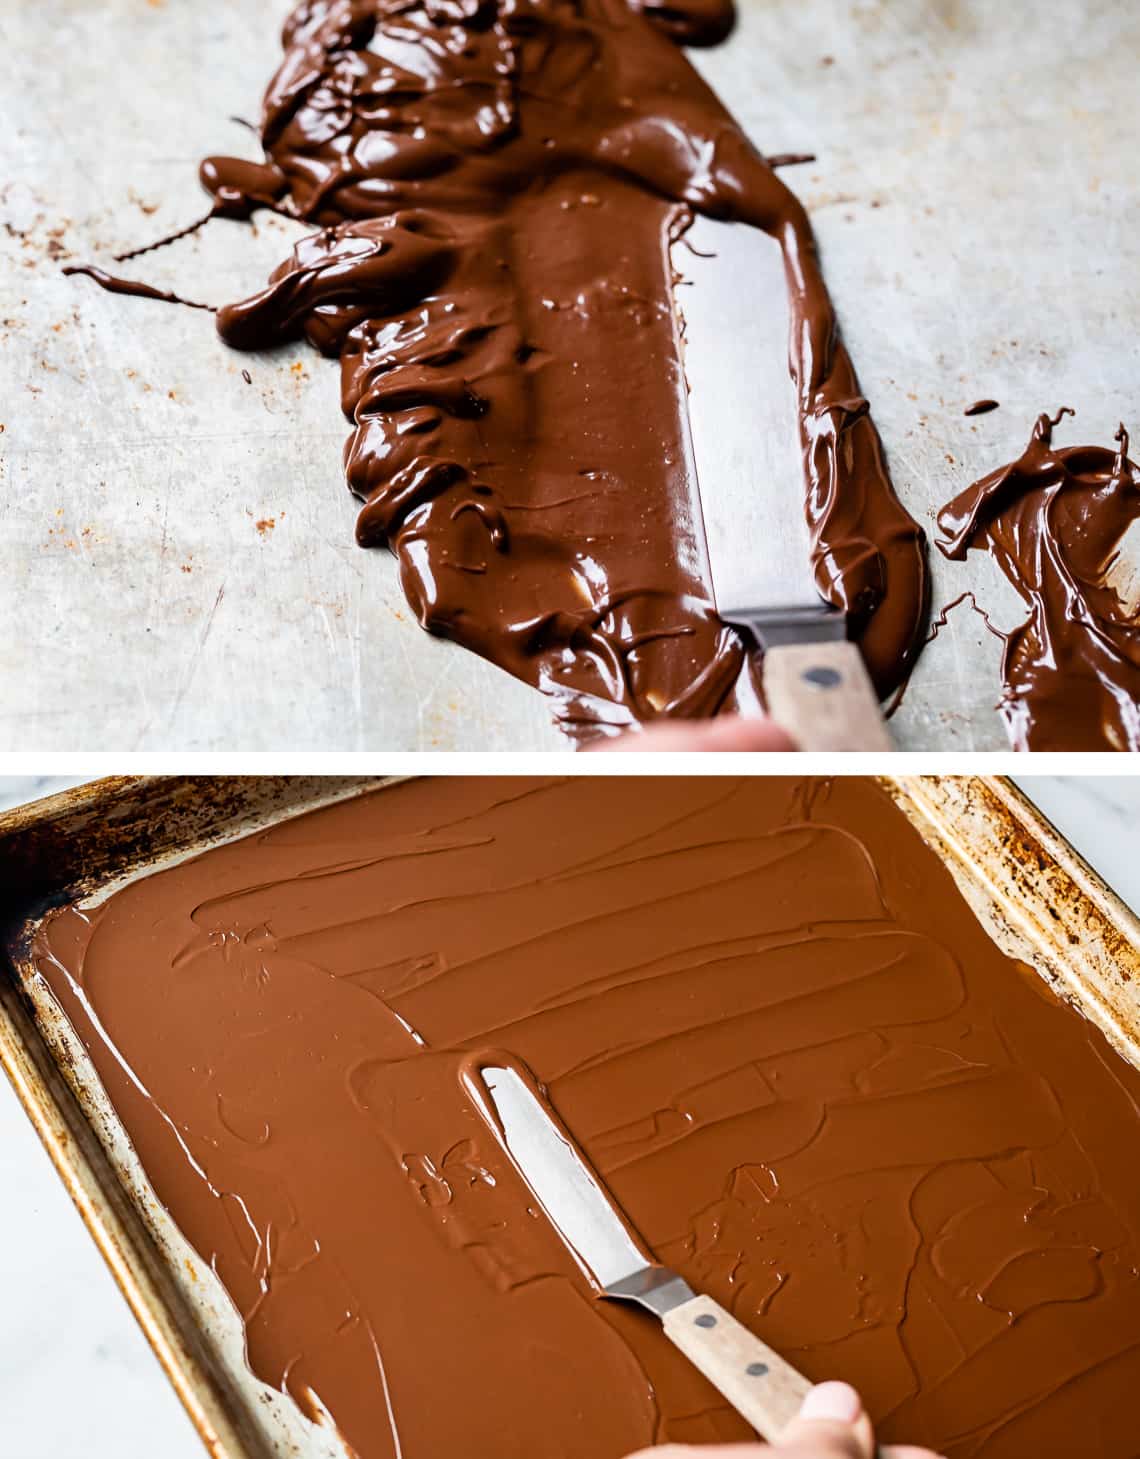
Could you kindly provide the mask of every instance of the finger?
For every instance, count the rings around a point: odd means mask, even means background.
[[[773,1459],[773,1451],[765,1445],[750,1444],[734,1445],[717,1445],[711,1448],[706,1446],[672,1445],[659,1446],[630,1455],[626,1459],[723,1459],[756,1459]]]
[[[812,1388],[804,1401],[798,1417],[786,1428],[776,1445],[779,1450],[801,1450],[805,1455],[818,1453],[819,1459],[873,1459],[875,1447],[873,1430],[859,1394],[848,1383],[828,1382]]]
[[[670,1445],[639,1451],[627,1459],[698,1459],[700,1455],[705,1459],[712,1455],[726,1459],[774,1459],[773,1450],[766,1445],[741,1445],[717,1446],[711,1450],[704,1446]],[[907,1445],[897,1446],[881,1446],[873,1451],[874,1459],[941,1459],[930,1450]],[[790,1450],[783,1441],[779,1446],[779,1459],[819,1459],[823,1459],[818,1445],[811,1445],[808,1450],[802,1450],[799,1444]]]
[[[770,720],[724,716],[709,721],[661,724],[655,724],[590,748],[611,752],[753,752],[766,753],[795,751],[798,747],[786,732]]]

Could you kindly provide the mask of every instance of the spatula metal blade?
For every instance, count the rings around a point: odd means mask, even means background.
[[[731,622],[742,608],[820,605],[810,570],[810,538],[804,511],[803,478],[794,388],[788,369],[789,310],[781,251],[775,241],[757,229],[700,218],[673,247],[674,268],[681,278],[676,295],[683,324],[683,360],[689,388],[689,431],[716,603],[720,614]]]
[[[653,1268],[651,1257],[636,1244],[599,1180],[520,1075],[512,1068],[486,1066],[481,1076],[500,1122],[503,1142],[516,1167],[575,1258],[601,1289],[615,1286]]]

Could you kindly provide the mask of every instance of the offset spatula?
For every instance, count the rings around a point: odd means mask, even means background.
[[[772,239],[752,228],[700,218],[673,250],[676,268],[686,281],[678,293],[684,324],[684,361],[689,387],[689,425],[717,609],[722,619],[764,650],[763,686],[769,712],[805,750],[890,750],[892,746],[877,698],[857,646],[848,640],[846,616],[822,602],[811,578],[809,534],[803,508],[803,468],[799,453],[795,397],[787,366],[789,314],[780,250]]]
[[[483,1067],[479,1074],[497,1117],[496,1131],[512,1161],[584,1272],[604,1297],[637,1303],[661,1321],[665,1334],[764,1438],[774,1439],[797,1414],[810,1385],[806,1379],[710,1298],[695,1294],[680,1276],[655,1262],[642,1246],[566,1132],[561,1128],[524,1078],[512,1067]]]

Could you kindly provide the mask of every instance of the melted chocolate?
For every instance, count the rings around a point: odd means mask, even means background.
[[[198,233],[222,211],[216,201],[209,212],[190,224],[149,243],[115,255],[115,261],[121,263],[135,260]]]
[[[971,548],[988,551],[1027,605],[1029,617],[1004,638],[1002,714],[1013,745],[1022,750],[1140,750],[1140,621],[1109,580],[1125,533],[1140,514],[1140,472],[1128,458],[1128,434],[1121,425],[1118,452],[1090,446],[1054,449],[1051,436],[1064,411],[1056,417],[1040,416],[1026,451],[1017,461],[974,484],[942,510],[938,520],[948,539],[938,544],[947,557],[961,561]]]
[[[897,500],[823,280],[807,214],[702,81],[675,43],[714,43],[732,28],[731,0],[428,0],[421,9],[369,0],[307,0],[284,26],[285,58],[265,97],[260,128],[266,161],[208,158],[200,174],[220,213],[243,219],[264,206],[319,225],[255,297],[220,310],[218,331],[236,349],[266,348],[300,336],[341,361],[343,406],[354,428],[346,450],[347,483],[362,503],[358,542],[393,548],[405,590],[423,626],[462,643],[551,694],[566,725],[611,732],[660,715],[695,716],[749,702],[743,645],[714,613],[697,493],[688,459],[669,245],[698,211],[767,231],[783,251],[791,306],[790,365],[796,384],[815,580],[821,594],[847,612],[881,693],[898,684],[920,643],[928,597],[924,535]],[[786,491],[787,483],[759,481],[756,490]]]
[[[213,306],[187,300],[174,293],[156,288],[143,282],[118,277],[91,265],[77,265],[63,268],[64,276],[87,276],[108,292],[116,294],[162,301],[212,313],[218,312]]]
[[[411,782],[291,821],[136,882],[94,907],[52,913],[35,940],[36,968],[83,1039],[159,1198],[225,1285],[244,1321],[250,1366],[312,1413],[321,1402],[361,1459],[612,1459],[655,1440],[745,1440],[748,1431],[645,1316],[602,1301],[535,1206],[464,1082],[474,1060],[523,1060],[651,1249],[817,1379],[840,1376],[860,1385],[885,1437],[924,1442],[955,1459],[1135,1459],[1140,1335],[1140,1076],[1031,972],[996,951],[940,863],[871,781],[576,779],[568,782],[476,778]]]
[[[984,415],[992,412],[1000,408],[999,402],[991,399],[983,399],[975,402],[964,410],[964,414],[968,417]]]

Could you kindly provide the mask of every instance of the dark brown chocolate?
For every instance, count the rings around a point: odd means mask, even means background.
[[[729,0],[428,0],[421,9],[373,0],[308,0],[284,26],[285,58],[264,99],[261,130],[265,162],[208,158],[201,173],[220,214],[243,218],[266,206],[319,226],[255,297],[220,310],[219,333],[234,348],[266,348],[300,336],[342,363],[343,408],[354,426],[345,457],[348,486],[363,502],[357,540],[395,551],[408,599],[425,628],[459,641],[550,694],[567,727],[609,734],[660,715],[698,716],[733,707],[746,654],[714,610],[696,486],[688,461],[669,243],[698,211],[767,231],[783,251],[791,306],[790,365],[796,384],[815,580],[822,595],[849,614],[879,690],[898,684],[921,643],[928,597],[924,534],[899,503],[827,293],[806,212],[701,80],[676,43],[713,43],[730,30]],[[747,308],[748,280],[727,281]],[[758,480],[756,490],[785,492],[789,484]]]
[[[1128,433],[1120,426],[1117,451],[1085,446],[1057,449],[1052,444],[1053,430],[1067,410],[1054,417],[1040,416],[1027,450],[1017,461],[974,484],[941,511],[938,520],[947,538],[938,545],[948,558],[962,560],[971,549],[988,551],[1024,601],[1030,616],[1004,638],[1002,715],[1016,749],[1069,751],[1140,750],[1140,621],[1133,606],[1123,602],[1111,579],[1123,537],[1140,513],[1140,471],[1128,457]]]
[[[983,399],[975,402],[966,408],[964,414],[968,417],[978,416],[988,414],[1000,408],[999,402],[991,399]]]
[[[218,311],[212,306],[187,300],[172,292],[158,289],[143,282],[122,278],[90,265],[77,265],[63,268],[64,276],[88,276],[107,292],[177,304],[197,310],[213,313]]]
[[[539,1212],[463,1083],[472,1059],[522,1059],[652,1250],[815,1378],[846,1378],[861,1387],[885,1438],[925,1443],[954,1459],[1135,1459],[1140,1362],[1140,1076],[1030,971],[998,953],[939,861],[872,781],[574,778],[567,782],[477,778],[410,782],[278,826],[134,883],[93,908],[53,912],[35,940],[36,968],[86,1045],[159,1198],[224,1284],[243,1318],[251,1368],[311,1413],[324,1406],[361,1459],[613,1459],[654,1441],[745,1440],[748,1431],[643,1314],[596,1300],[587,1279]]]

